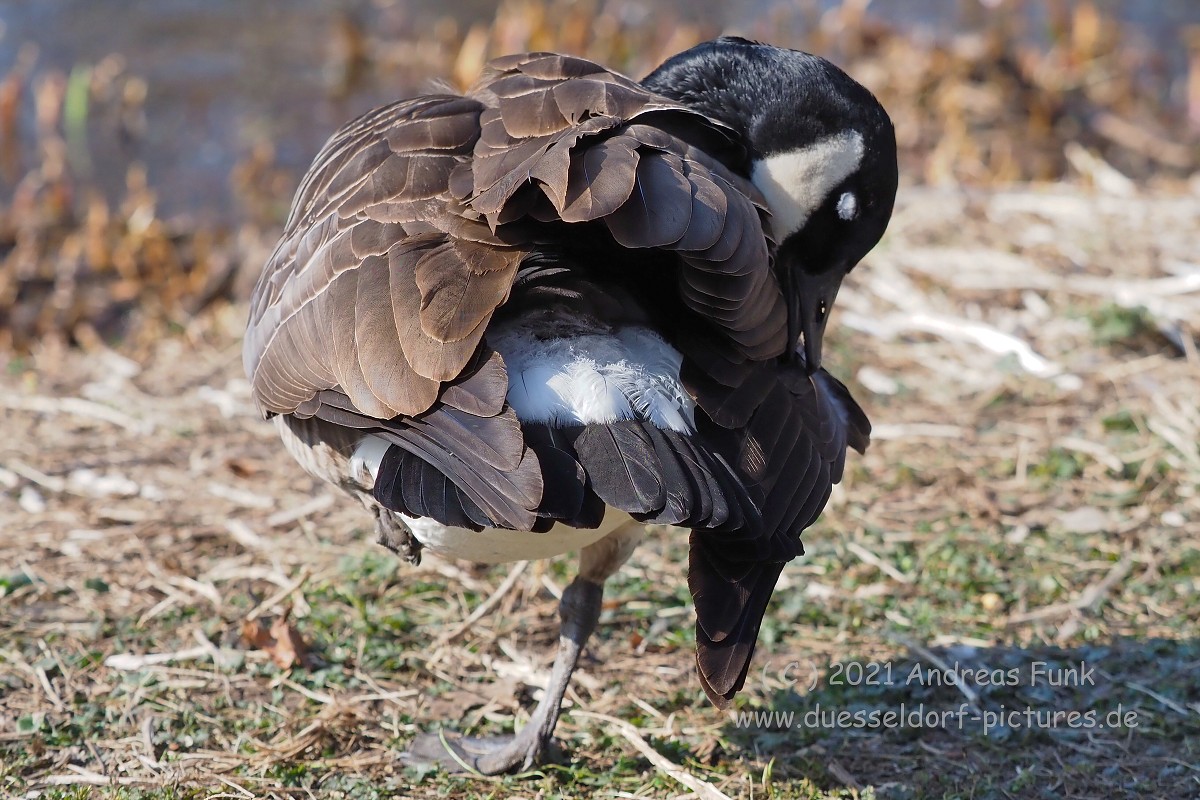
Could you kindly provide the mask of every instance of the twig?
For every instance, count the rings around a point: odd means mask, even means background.
[[[19,478],[18,474],[0,466],[0,487],[11,490],[16,488],[19,484]]]
[[[1073,600],[1067,603],[1053,604],[1027,612],[1009,616],[1004,623],[1006,627],[1058,617],[1078,611],[1089,610],[1107,595],[1113,587],[1130,574],[1135,560],[1128,553],[1122,560],[1113,566],[1101,580],[1087,587]]]
[[[215,779],[229,787],[239,794],[239,796],[254,799],[256,795],[244,787],[221,775],[213,773]]]
[[[1172,446],[1176,451],[1194,465],[1200,466],[1200,448],[1177,429],[1168,424],[1165,418],[1150,416],[1146,422],[1148,429]]]
[[[244,617],[245,620],[254,620],[263,612],[283,600],[302,587],[305,582],[311,577],[311,571],[305,566],[297,578],[290,582],[275,593],[249,611]]]
[[[1187,146],[1160,136],[1110,112],[1104,112],[1097,115],[1091,122],[1091,129],[1099,135],[1120,146],[1134,151],[1141,155],[1176,168],[1189,169],[1192,165],[1192,152]]]
[[[75,770],[75,774],[67,775],[52,775],[41,778],[39,782],[45,785],[80,785],[107,786],[111,785],[126,786],[155,783],[153,781],[136,777],[109,776],[79,768],[68,764],[66,768]]]
[[[1098,443],[1076,437],[1063,437],[1058,440],[1058,445],[1063,448],[1090,455],[1098,462],[1115,473],[1120,473],[1124,466],[1124,462],[1110,451],[1109,449]]]
[[[1037,354],[1027,342],[983,323],[941,315],[927,314],[915,314],[908,320],[911,328],[941,336],[948,339],[970,342],[992,352],[1003,355],[1012,354],[1026,371],[1040,377],[1049,377],[1060,374],[1061,367]]]
[[[267,517],[266,524],[270,528],[282,527],[309,515],[325,509],[333,504],[335,498],[330,494],[326,493],[318,496],[307,502],[298,506],[277,512]]]
[[[918,331],[932,334],[946,340],[969,343],[1001,355],[1013,355],[1025,371],[1042,378],[1051,378],[1062,375],[1063,371],[1060,366],[1036,353],[1030,344],[1013,335],[977,321],[924,312],[892,314],[878,318],[859,313],[846,312],[842,317],[844,325],[882,339],[891,339],[906,331]]]
[[[314,701],[326,705],[331,705],[340,699],[326,693],[315,692],[285,677],[280,683]]]
[[[458,583],[464,588],[474,592],[481,593],[489,588],[487,583],[471,576],[468,572],[453,564],[438,558],[424,559],[420,566],[422,570],[428,568],[442,576]]]
[[[153,423],[138,420],[120,411],[97,402],[75,397],[58,398],[38,396],[0,396],[0,406],[15,411],[26,411],[45,414],[63,414],[106,422],[115,425],[131,432],[143,434],[152,432],[154,428]]]
[[[111,655],[105,659],[104,664],[108,668],[124,671],[136,671],[155,666],[170,664],[175,662],[209,658],[221,669],[229,665],[229,659],[198,629],[193,629],[193,635],[199,646],[171,652],[139,654],[125,653]]]
[[[861,789],[862,785],[837,759],[831,758],[827,763],[826,767],[833,776],[846,786],[855,789]]]
[[[174,652],[162,653],[134,654],[128,653],[111,655],[105,659],[104,665],[112,669],[127,671],[136,671],[151,666],[167,664],[174,662],[198,659],[212,656],[211,645],[188,648]]]
[[[608,723],[659,771],[688,788],[703,800],[731,800],[728,796],[707,782],[690,774],[652,748],[633,725],[617,718],[603,714],[575,709],[571,711],[572,715],[593,718]]]
[[[902,423],[900,424],[881,424],[873,426],[871,432],[871,440],[895,440],[917,438],[946,438],[961,439],[969,434],[970,430],[961,426],[931,423]]]
[[[46,696],[58,711],[65,711],[67,707],[50,681],[45,669],[40,666],[34,666],[35,674]]]
[[[1074,603],[1079,610],[1091,610],[1119,583],[1125,579],[1131,572],[1134,564],[1134,560],[1131,554],[1126,554],[1121,560],[1110,569],[1103,579],[1087,587],[1080,595]]]
[[[208,484],[207,489],[210,494],[244,507],[266,510],[275,506],[275,501],[272,497],[224,485],[214,481]]]
[[[66,488],[66,481],[62,478],[46,474],[18,460],[12,460],[7,465],[10,471],[52,492],[63,492]]]
[[[866,563],[878,569],[899,582],[910,585],[914,579],[902,572],[892,565],[857,543],[851,541],[846,543],[846,548]]]
[[[562,600],[563,588],[557,584],[547,572],[543,572],[540,578],[543,587],[557,600]]]
[[[505,579],[495,591],[482,603],[456,628],[440,637],[436,640],[432,649],[436,650],[467,632],[474,624],[491,610],[513,587],[529,565],[530,561],[521,561],[516,564]]]
[[[945,661],[921,644],[903,637],[893,637],[895,641],[901,644],[916,654],[921,658],[932,663],[939,668],[966,700],[973,711],[977,714],[982,715],[982,707],[980,706],[978,693],[961,679],[956,670],[950,667]]]
[[[235,541],[247,549],[262,550],[270,550],[275,548],[272,541],[258,534],[245,523],[237,519],[226,519],[225,524],[226,530]]]
[[[143,719],[141,727],[141,731],[142,742],[146,752],[145,759],[156,767],[158,766],[158,759],[153,740],[153,727],[155,720],[154,715],[148,714]]]
[[[1129,681],[1123,681],[1124,685],[1135,691],[1146,695],[1157,701],[1168,708],[1185,717],[1190,716],[1189,709],[1185,708],[1177,703],[1159,693],[1152,690],[1142,685]],[[1105,676],[1111,679],[1116,676]]]

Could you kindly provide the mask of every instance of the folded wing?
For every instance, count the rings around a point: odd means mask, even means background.
[[[384,106],[348,124],[328,141],[298,191],[284,234],[255,289],[243,357],[261,410],[323,425],[372,431],[397,447],[382,464],[375,497],[386,504],[464,527],[539,529],[557,520],[579,525],[597,525],[604,501],[647,520],[694,528],[689,580],[698,613],[698,657],[703,686],[715,703],[724,704],[743,683],[762,616],[783,563],[801,552],[799,532],[814,520],[841,474],[847,445],[864,448],[870,426],[843,386],[821,371],[811,378],[777,360],[786,347],[786,308],[770,262],[765,206],[753,186],[729,166],[744,158],[737,136],[724,126],[582,59],[548,53],[499,58],[468,96],[434,95]],[[668,272],[688,321],[672,342],[685,354],[685,381],[699,408],[695,437],[638,422],[567,431],[522,424],[508,405],[506,364],[484,339],[493,316],[521,286],[551,244],[577,240],[582,232],[609,247],[662,255],[644,263]]]

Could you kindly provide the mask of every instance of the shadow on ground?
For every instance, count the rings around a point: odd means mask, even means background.
[[[1200,794],[1200,641],[1120,638],[1107,643],[1070,648],[973,647],[965,645],[914,652],[894,660],[847,660],[819,666],[812,660],[772,662],[763,677],[792,684],[741,711],[725,730],[726,739],[773,766],[776,776],[803,774],[825,789],[874,785],[877,798],[957,797],[996,798],[1194,797]]]

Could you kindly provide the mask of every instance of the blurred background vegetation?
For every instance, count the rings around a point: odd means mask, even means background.
[[[380,102],[420,92],[436,78],[467,87],[488,57],[547,48],[574,52],[639,78],[668,55],[721,33],[734,33],[825,54],[880,95],[896,122],[906,183],[994,185],[1025,181],[1083,181],[1123,190],[1188,191],[1200,160],[1200,6],[1192,1],[875,0],[776,0],[639,2],[635,0],[507,0],[498,5],[471,0],[173,0],[149,3],[126,0],[0,1],[0,348],[22,350],[50,336],[76,345],[99,341],[132,347],[185,327],[202,310],[244,297],[286,212],[295,183],[326,136],[345,120]]]

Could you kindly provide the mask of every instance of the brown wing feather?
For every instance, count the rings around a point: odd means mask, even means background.
[[[664,248],[678,243],[687,231],[691,220],[691,186],[684,172],[682,159],[669,152],[652,150],[643,154],[636,162],[636,176],[633,190],[624,204],[614,212],[604,217],[604,221],[616,241],[623,246],[633,248]]]
[[[459,176],[460,197],[494,226],[529,213],[547,220],[545,209],[533,213],[535,194],[550,202],[554,217],[573,224],[602,220],[617,243],[628,248],[677,251],[683,264],[682,296],[689,308],[708,319],[748,358],[759,360],[779,355],[786,345],[786,308],[769,260],[763,200],[751,184],[693,143],[713,144],[729,137],[720,124],[653,94],[629,80],[569,57],[538,54],[494,63],[494,71],[477,89],[478,96],[496,107],[482,113],[482,136],[472,159],[473,193],[464,196],[465,176]]]
[[[391,249],[415,232],[426,235],[444,228],[450,174],[469,156],[478,136],[482,103],[461,96],[432,96],[382,107],[348,124],[329,140],[300,186],[285,231],[254,292],[243,357],[260,407],[272,413],[313,412],[313,400],[322,391],[339,386],[361,413],[382,419],[425,411],[435,402],[440,382],[458,376],[480,341],[469,329],[443,353],[425,340],[411,346],[421,354],[416,364],[405,355],[400,311],[417,320],[421,296],[417,290],[413,263],[405,262],[400,275],[390,275]],[[508,294],[506,288],[493,292],[493,308]]]
[[[415,276],[421,299],[419,315],[422,331],[432,339],[444,343],[458,342],[467,338],[491,317],[492,313],[506,298],[514,280],[519,262],[525,254],[523,250],[482,245],[469,241],[453,239],[423,255],[416,263]]]
[[[393,281],[401,278],[393,275],[387,255],[366,258],[357,271],[358,280],[354,311],[354,333],[360,370],[372,394],[393,411],[385,419],[401,414],[419,413],[433,403],[438,391],[438,382],[416,373],[402,352],[395,314],[391,301]],[[355,405],[365,412],[369,413],[355,401]]]
[[[455,341],[440,341],[426,333],[421,318],[422,294],[417,282],[417,269],[421,259],[430,253],[447,246],[444,234],[431,234],[410,238],[393,246],[388,255],[391,278],[391,303],[399,335],[399,344],[406,359],[416,373],[432,383],[435,397],[438,382],[452,380],[460,375],[475,353],[482,338],[490,313],[477,323],[474,329]]]
[[[389,419],[398,413],[371,390],[359,361],[355,330],[357,311],[359,269],[352,269],[341,272],[324,293],[320,303],[309,307],[313,311],[327,309],[326,316],[338,322],[329,329],[332,345],[328,352],[332,357],[331,366],[340,388],[350,399],[356,409],[366,415],[380,419]],[[294,324],[304,324],[308,319],[295,320]]]
[[[614,137],[590,147],[578,158],[568,160],[566,180],[552,181],[548,171],[535,170],[532,177],[544,180],[547,191],[556,192],[552,199],[564,222],[579,222],[601,218],[617,211],[630,196],[637,181],[638,156],[628,137]]]

